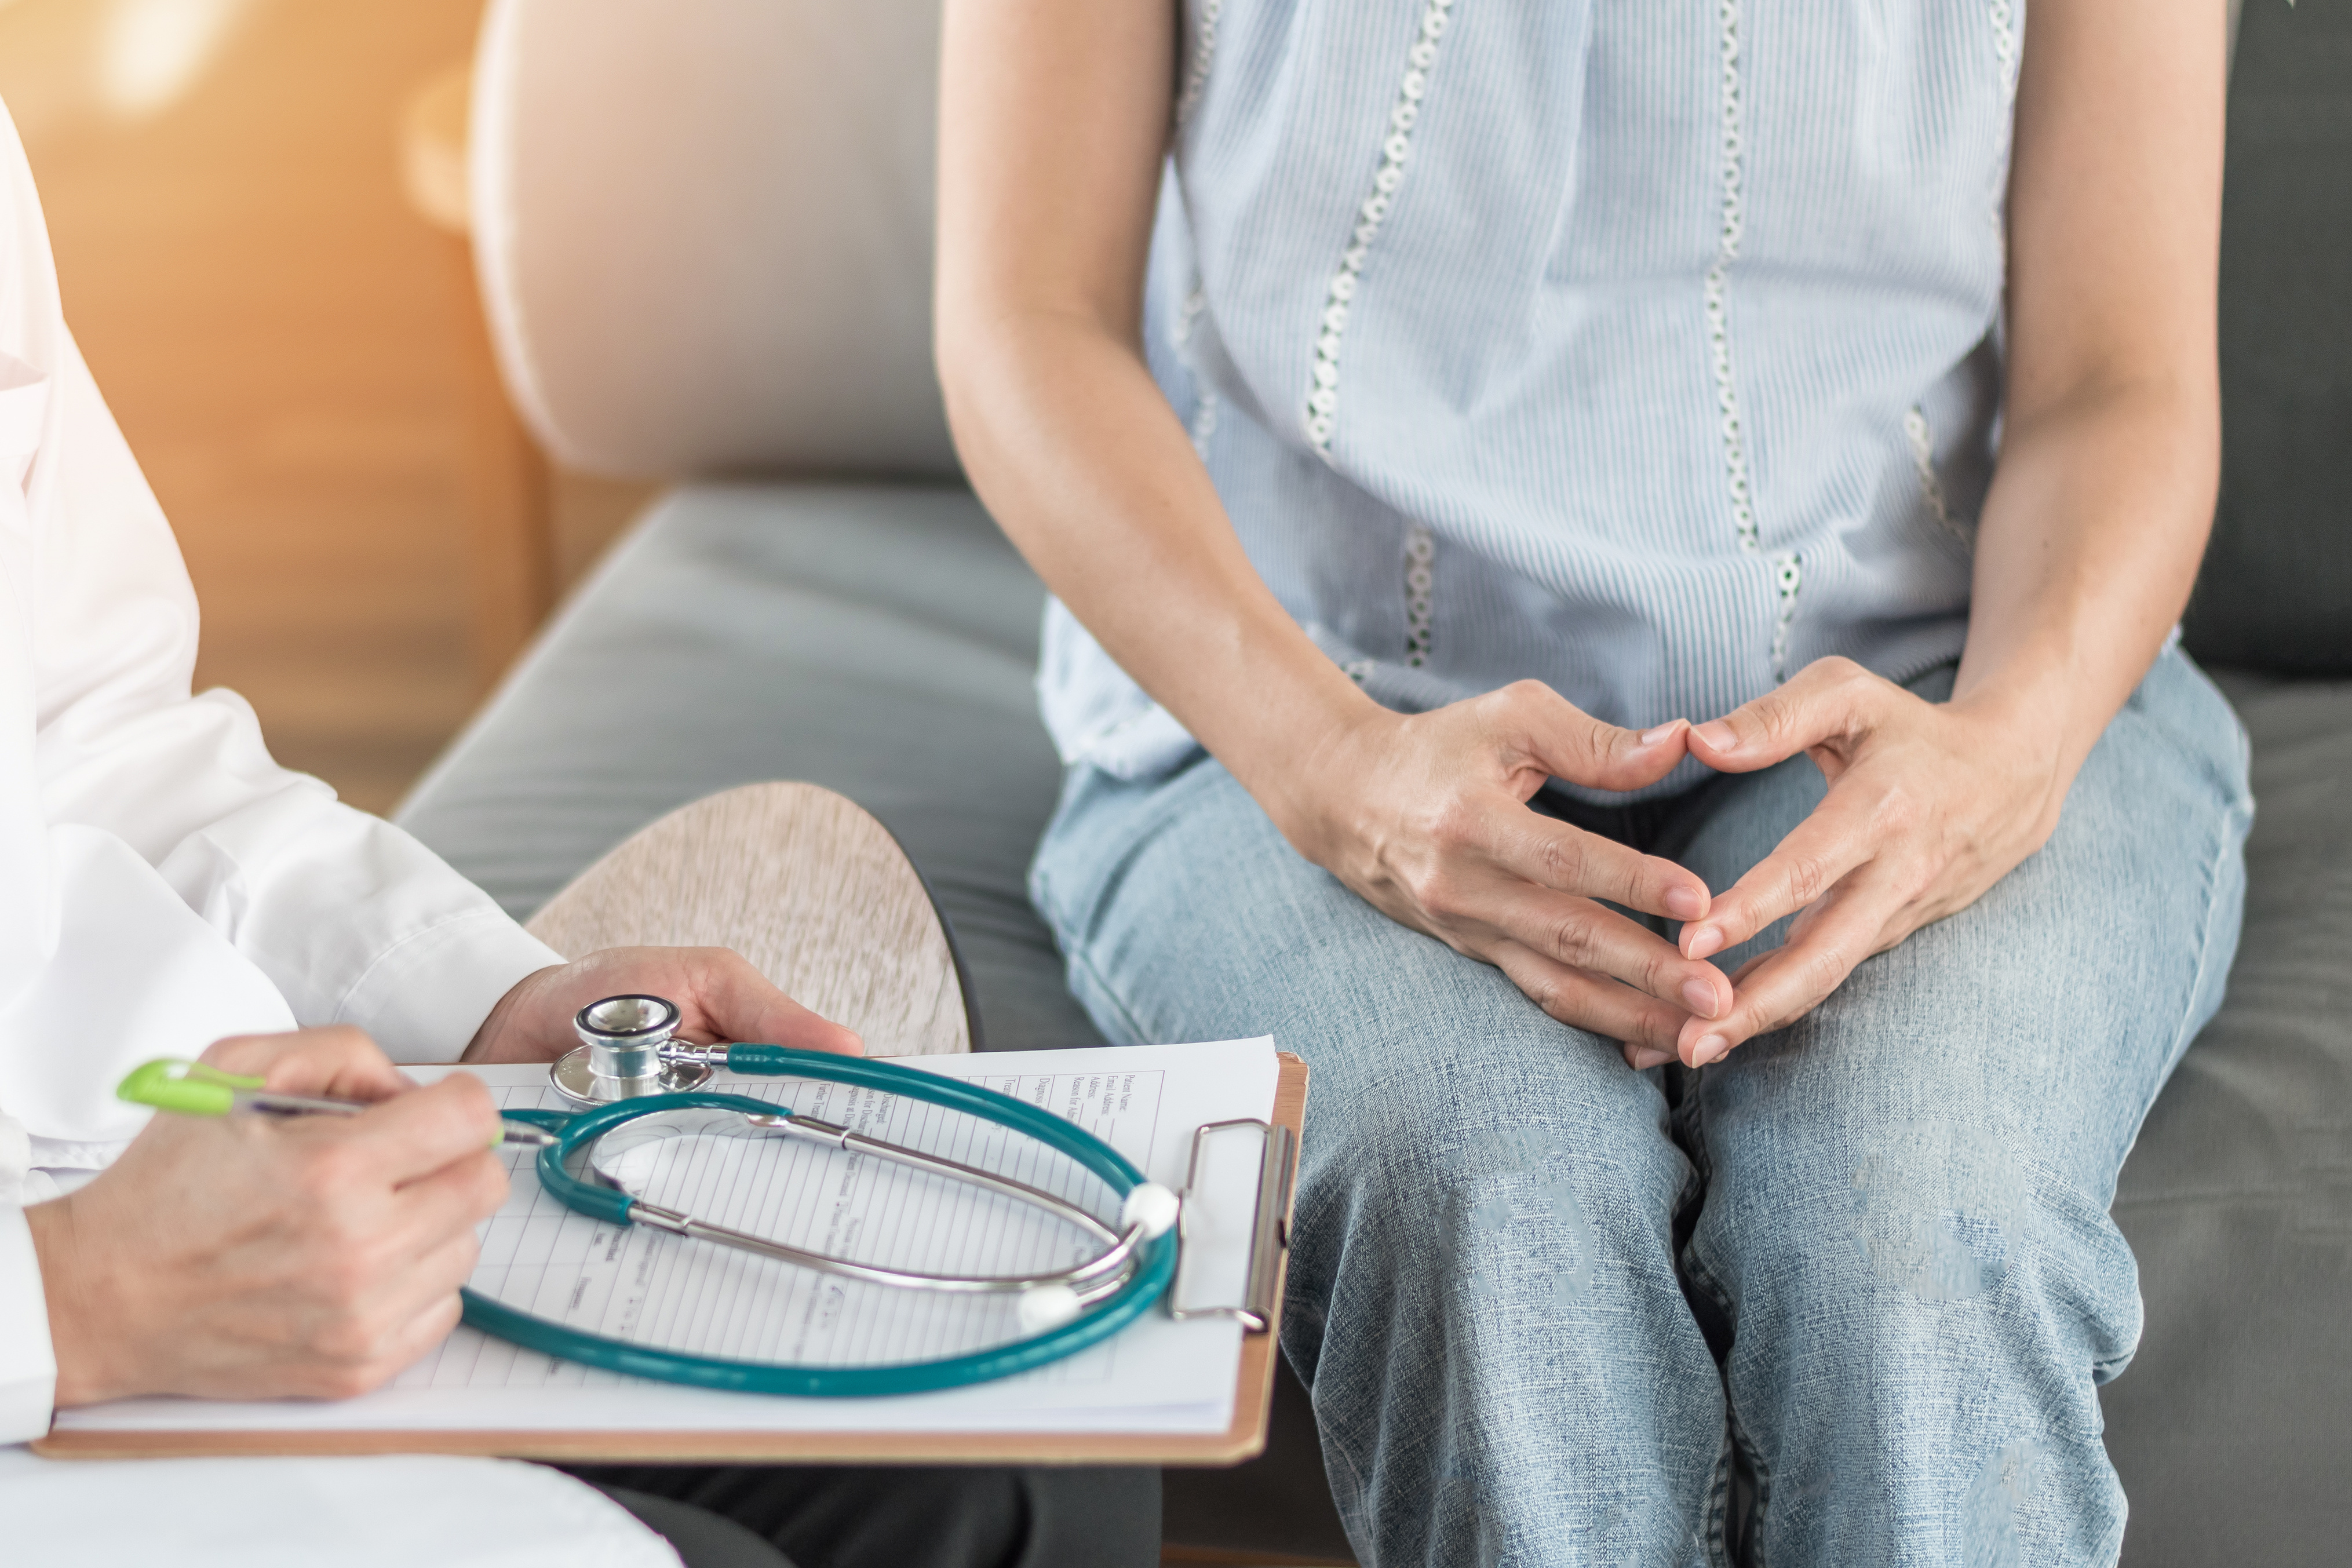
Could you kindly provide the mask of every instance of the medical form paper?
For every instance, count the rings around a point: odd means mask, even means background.
[[[334,1404],[139,1399],[58,1413],[57,1431],[312,1431],[485,1430],[1222,1433],[1233,1420],[1242,1332],[1230,1317],[1174,1321],[1156,1310],[1106,1343],[1020,1377],[937,1394],[871,1399],[810,1399],[688,1389],[559,1362],[463,1328],[383,1391]],[[829,1365],[930,1359],[1016,1337],[1009,1298],[957,1298],[850,1282],[644,1227],[606,1225],[568,1210],[541,1190],[523,1151],[509,1152],[515,1177],[508,1205],[485,1226],[473,1289],[593,1333],[716,1355]],[[632,1152],[631,1190],[707,1219],[870,1261],[959,1272],[1015,1272],[1087,1255],[1087,1239],[1028,1205],[959,1183],[794,1139],[679,1138]],[[1206,1044],[900,1058],[906,1064],[982,1084],[1077,1121],[1171,1189],[1184,1184],[1194,1129],[1212,1121],[1271,1116],[1278,1070],[1271,1039]],[[1115,1217],[1108,1191],[1063,1155],[961,1113],[837,1085],[718,1074],[709,1088],[763,1099],[1017,1177]],[[1255,1137],[1212,1138],[1200,1192],[1189,1206],[1186,1305],[1241,1300],[1259,1152]],[[417,1078],[475,1070],[505,1106],[567,1109],[539,1067],[408,1069]]]

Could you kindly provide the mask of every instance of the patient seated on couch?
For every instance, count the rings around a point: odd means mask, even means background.
[[[1048,586],[1042,705],[1069,772],[1029,881],[1090,1016],[1115,1041],[1274,1034],[1312,1065],[1315,1136],[1301,1164],[1285,1351],[1309,1389],[1339,1510],[1365,1563],[1686,1563],[1754,1551],[1778,1563],[2114,1563],[2126,1512],[2097,1402],[2138,1341],[2137,1267],[2107,1209],[2143,1115],[2221,996],[2239,929],[2250,799],[2237,719],[2172,636],[2203,550],[2220,470],[2215,313],[2226,43],[2221,9],[2082,0],[1866,6],[1690,6],[948,0],[941,98],[937,359],[958,449],[982,500]]]

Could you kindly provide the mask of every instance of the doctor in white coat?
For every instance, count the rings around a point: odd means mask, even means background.
[[[198,607],[172,534],[66,330],[33,181],[13,126],[0,109],[0,1445],[40,1436],[58,1405],[137,1394],[343,1394],[378,1384],[448,1331],[474,1255],[473,1228],[504,1194],[488,1094],[465,1076],[410,1093],[387,1060],[543,1059],[564,1046],[572,1011],[603,994],[649,990],[678,1000],[698,1036],[857,1050],[856,1037],[796,1006],[733,954],[716,950],[615,950],[568,965],[418,843],[270,760],[250,707],[226,690],[191,696]],[[550,1469],[494,1461],[425,1458],[53,1463],[0,1446],[0,1552],[10,1562],[173,1562],[613,1565],[675,1563],[667,1544],[600,1494]],[[149,1119],[110,1091],[142,1059],[207,1052],[289,1089],[396,1098],[362,1115],[275,1125]]]

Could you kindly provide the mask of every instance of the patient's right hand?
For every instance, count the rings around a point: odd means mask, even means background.
[[[1422,714],[1364,707],[1339,738],[1289,774],[1278,799],[1261,799],[1292,844],[1392,919],[1497,967],[1554,1018],[1625,1044],[1647,1064],[1671,1052],[1687,1018],[1717,1016],[1732,1004],[1732,985],[1714,964],[1687,959],[1660,936],[1597,900],[1688,922],[1707,912],[1709,889],[1689,870],[1529,810],[1524,804],[1553,776],[1603,790],[1632,790],[1661,780],[1685,754],[1686,726],[1678,722],[1640,735],[1589,717],[1541,682],[1528,680]]]
[[[413,1088],[359,1029],[341,1027],[222,1040],[204,1058],[229,1071],[264,1077],[273,1091],[386,1102],[355,1116],[193,1118],[159,1114],[108,1171],[69,1196],[25,1210],[39,1258],[58,1365],[57,1403],[64,1406],[137,1394],[176,1394],[215,1397],[348,1396],[376,1387],[418,1358],[453,1328],[477,1250],[474,1227],[505,1199],[507,1173],[491,1150],[499,1115],[479,1080],[460,1073],[425,1089]]]

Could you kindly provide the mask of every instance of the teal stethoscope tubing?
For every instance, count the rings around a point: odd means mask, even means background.
[[[1134,1321],[1163,1294],[1174,1274],[1179,1244],[1172,1229],[1144,1245],[1137,1269],[1108,1301],[1056,1328],[984,1351],[925,1362],[849,1367],[824,1367],[733,1360],[654,1348],[589,1333],[523,1312],[468,1289],[461,1290],[464,1322],[484,1332],[553,1357],[631,1375],[698,1387],[807,1397],[862,1397],[935,1392],[997,1379],[1039,1367],[1099,1342]],[[770,1045],[738,1045],[730,1048],[727,1066],[737,1073],[804,1078],[863,1087],[961,1111],[1026,1135],[1078,1163],[1124,1200],[1145,1178],[1110,1145],[1063,1118],[994,1090],[886,1062],[835,1056]],[[643,1115],[677,1109],[725,1109],[764,1116],[779,1112],[773,1102],[733,1094],[688,1093],[635,1098],[579,1114],[511,1110],[505,1115],[557,1131],[561,1141],[540,1150],[536,1170],[543,1186],[572,1208],[609,1223],[628,1224],[635,1198],[622,1191],[582,1181],[566,1169],[565,1158],[615,1127]]]

